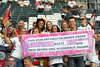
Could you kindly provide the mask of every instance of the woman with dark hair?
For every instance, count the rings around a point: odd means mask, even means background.
[[[44,32],[51,32],[51,30],[53,25],[51,21],[47,21],[46,26],[46,31]]]
[[[49,67],[63,67],[63,63],[62,56],[52,56],[54,57],[49,57],[49,62],[47,63],[51,66]],[[57,25],[53,25],[52,29],[51,30],[52,33],[56,33],[61,31],[60,30],[58,26]]]
[[[33,28],[32,33],[33,34],[39,34],[40,33],[39,28],[35,27],[37,28]]]
[[[52,33],[60,32],[60,30],[58,26],[57,25],[53,25],[52,29],[51,30]]]
[[[40,32],[43,32],[45,29],[45,21],[42,17],[41,19],[38,19],[36,23],[36,27],[38,27]]]

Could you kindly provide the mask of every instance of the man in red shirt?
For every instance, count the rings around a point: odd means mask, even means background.
[[[22,27],[23,29],[25,26],[25,25],[23,20],[20,20],[17,25],[17,27],[16,31],[17,35],[20,35],[20,31]],[[28,34],[28,31],[26,31],[26,34]]]

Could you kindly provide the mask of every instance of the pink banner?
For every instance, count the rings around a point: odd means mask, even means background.
[[[22,36],[22,53],[23,57],[29,56],[36,57],[43,57],[54,56],[65,55],[80,54],[92,52],[93,48],[94,41],[93,36],[93,31],[77,31],[75,32],[63,32],[57,33],[41,34],[25,35]]]

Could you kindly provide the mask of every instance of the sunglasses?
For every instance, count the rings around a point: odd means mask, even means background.
[[[83,20],[85,20],[85,18],[81,18],[80,21]]]

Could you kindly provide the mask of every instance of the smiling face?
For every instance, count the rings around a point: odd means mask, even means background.
[[[65,22],[64,21],[61,25],[62,30],[64,31],[68,31],[68,24]]]
[[[20,32],[21,35],[26,34],[26,29],[24,28],[22,28]]]
[[[9,67],[14,67],[15,62],[14,58],[8,58],[8,63]]]
[[[14,28],[13,27],[9,27],[7,32],[9,33],[7,34],[11,34],[13,32]]]
[[[71,18],[73,19],[69,19],[69,23],[68,21],[70,28],[72,28],[76,27],[76,23],[75,19]]]
[[[55,33],[58,31],[57,28],[57,26],[53,26],[53,28],[52,32]]]
[[[34,28],[32,33],[35,34],[39,34],[39,29],[35,28],[35,30]]]
[[[30,67],[32,64],[32,62],[27,59],[24,59],[24,66],[26,67]]]
[[[42,29],[44,25],[44,22],[43,21],[39,21],[38,26],[41,30]]]
[[[47,30],[51,30],[52,26],[52,23],[51,22],[47,22],[46,25]]]
[[[81,16],[80,19],[81,24],[84,26],[86,26],[86,24],[87,20],[85,16]]]
[[[25,26],[24,21],[23,20],[19,21],[19,22],[17,26],[19,30]]]

